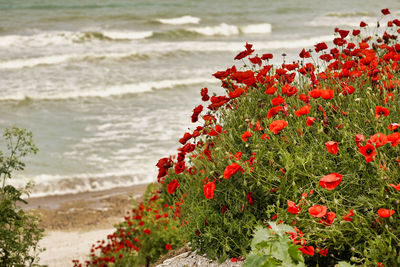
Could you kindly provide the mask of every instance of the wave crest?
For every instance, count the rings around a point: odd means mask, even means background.
[[[179,86],[184,86],[209,83],[215,83],[220,82],[215,79],[207,78],[194,78],[190,79],[166,80],[157,81],[143,82],[128,84],[116,85],[105,88],[94,88],[90,90],[81,90],[65,92],[53,92],[55,93],[45,92],[42,93],[38,92],[29,95],[20,93],[12,95],[0,96],[0,101],[13,101],[36,100],[63,100],[81,98],[94,98],[92,97],[104,98],[114,96],[119,96],[131,94],[135,94],[149,92],[156,90],[167,89]]]
[[[189,15],[185,15],[185,16],[173,18],[165,19],[161,19],[163,18],[156,19],[156,21],[162,24],[178,25],[191,24],[197,24],[199,23],[201,19],[197,17],[194,17]]]

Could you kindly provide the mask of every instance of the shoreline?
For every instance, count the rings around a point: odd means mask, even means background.
[[[90,251],[91,245],[96,243],[97,240],[106,239],[108,234],[112,234],[115,229],[114,225],[123,221],[123,218],[127,211],[133,207],[133,199],[137,201],[141,201],[148,184],[141,184],[127,187],[121,187],[94,192],[85,192],[74,194],[59,195],[30,198],[25,199],[28,203],[19,205],[25,210],[39,216],[41,220],[39,226],[45,230],[44,236],[39,243],[39,247],[47,249],[39,255],[40,259],[40,264],[45,264],[49,266],[73,266],[72,260],[79,260],[83,263]]]

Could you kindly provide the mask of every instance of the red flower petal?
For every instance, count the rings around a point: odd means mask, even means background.
[[[328,190],[332,190],[334,189],[341,183],[342,179],[342,175],[337,173],[332,173],[330,174],[325,176],[320,179],[319,184],[322,187]]]

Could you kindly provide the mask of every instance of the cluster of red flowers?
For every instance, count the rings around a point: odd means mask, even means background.
[[[250,91],[261,90],[270,98],[272,106],[266,110],[264,115],[252,121],[245,121],[247,129],[240,131],[237,141],[247,145],[259,137],[265,142],[272,139],[280,140],[286,144],[290,143],[285,133],[293,128],[300,137],[306,132],[318,128],[318,132],[327,132],[332,131],[331,127],[333,116],[347,118],[356,111],[350,110],[349,105],[341,105],[340,101],[346,102],[346,98],[350,98],[365,90],[364,85],[368,83],[373,85],[382,104],[374,107],[374,123],[385,126],[391,133],[387,134],[375,130],[368,140],[359,132],[354,135],[353,149],[359,152],[353,157],[359,157],[368,164],[375,161],[379,154],[379,150],[388,149],[387,144],[394,148],[400,143],[399,122],[391,121],[391,112],[398,111],[394,103],[400,83],[393,74],[400,72],[400,44],[395,43],[397,36],[386,32],[372,44],[371,37],[362,38],[360,31],[368,25],[361,21],[360,28],[352,31],[335,29],[336,38],[332,42],[337,46],[329,51],[326,43],[316,43],[314,50],[319,59],[327,66],[322,70],[311,63],[306,63],[306,59],[311,57],[313,51],[302,49],[299,55],[301,61],[276,67],[268,64],[268,60],[273,58],[272,54],[250,57],[255,51],[251,44],[246,43],[245,49],[236,56],[236,60],[248,59],[254,66],[251,70],[239,70],[234,66],[223,71],[216,72],[212,75],[221,81],[227,92],[227,96],[209,96],[207,87],[201,90],[202,101],[209,102],[207,114],[200,115],[206,110],[200,105],[193,110],[192,122],[196,122],[201,115],[204,125],[198,127],[192,132],[187,132],[179,141],[183,146],[178,149],[179,153],[176,157],[163,158],[156,164],[159,169],[158,181],[163,184],[167,181],[166,188],[168,193],[174,196],[178,193],[185,174],[202,176],[204,200],[211,201],[223,190],[221,183],[228,182],[253,172],[256,162],[255,152],[244,162],[241,157],[244,151],[233,152],[223,172],[213,171],[212,174],[205,173],[205,168],[198,166],[200,172],[193,166],[186,166],[185,161],[190,162],[195,159],[204,159],[214,163],[220,160],[213,157],[213,150],[223,134],[230,130],[216,123],[219,109],[237,109],[240,97],[245,97]],[[337,214],[333,208],[315,203],[307,198],[315,192],[303,193],[298,203],[287,199],[287,212],[297,216],[307,216],[323,227],[330,227],[341,218],[341,223],[354,222],[357,212],[350,208]],[[348,178],[345,173],[337,170],[327,170],[323,175],[319,175],[319,183],[313,187],[321,191],[339,191]],[[326,152],[326,157],[339,159],[342,153],[349,153],[340,149],[346,140],[334,140],[330,138],[320,145],[319,150]],[[314,247],[306,243],[299,229],[296,233],[292,233],[292,240],[301,246],[300,250],[306,255],[314,255]],[[393,207],[376,207],[373,212],[382,220],[395,214]],[[396,19],[388,22],[387,27],[400,34],[400,21]],[[252,206],[256,203],[254,192],[244,192],[245,201]],[[304,88],[294,86],[296,78],[309,81]],[[327,256],[328,248],[317,248],[316,251],[323,256]],[[385,171],[387,163],[379,157],[379,167]],[[341,123],[333,126],[338,131],[348,126]],[[396,185],[392,183],[390,187],[400,192],[400,183]],[[281,176],[286,174],[286,169],[277,166]],[[230,208],[222,204],[222,215]],[[363,80],[358,85],[353,81],[362,76]],[[390,14],[389,9],[382,9],[382,15]],[[277,192],[280,188],[271,188],[270,194]],[[297,118],[296,125],[290,123],[292,118]],[[260,100],[260,109],[267,104]],[[303,206],[307,207],[308,214],[301,210]],[[296,105],[290,104],[292,99],[296,99]],[[398,162],[400,167],[400,159],[389,159]]]
[[[163,204],[159,197],[159,191],[154,191],[151,198],[146,201],[139,203],[138,207],[126,212],[126,216],[124,218],[124,222],[120,223],[114,233],[107,236],[107,240],[98,240],[96,244],[93,244],[90,253],[90,260],[85,261],[82,265],[78,260],[72,260],[75,267],[88,266],[109,266],[110,263],[117,263],[125,257],[131,257],[147,251],[151,246],[162,246],[165,252],[172,249],[171,243],[160,243],[161,240],[152,240],[152,232],[173,231],[177,231],[176,227],[171,229],[170,224],[170,220],[176,220],[176,215],[179,215],[179,203],[175,207]],[[175,215],[171,218],[169,210],[175,210]],[[160,255],[148,255],[153,257],[156,256],[155,260]],[[153,233],[157,236],[161,235],[158,233]]]

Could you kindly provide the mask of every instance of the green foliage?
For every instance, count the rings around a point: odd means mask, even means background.
[[[251,250],[243,266],[246,267],[268,267],[276,266],[299,267],[305,266],[302,253],[298,250],[299,246],[293,243],[288,237],[287,232],[297,233],[291,226],[283,224],[277,225],[273,222],[269,222],[270,228],[256,227],[254,236],[251,243]]]
[[[207,112],[203,116],[204,124],[182,138],[178,156],[159,160],[159,178],[167,199],[172,204],[183,200],[181,220],[185,222],[182,232],[194,248],[212,258],[224,259],[246,255],[251,246],[250,241],[255,227],[267,220],[275,220],[294,226],[304,234],[299,241],[307,265],[331,266],[342,260],[354,264],[375,265],[379,262],[392,266],[400,265],[400,212],[399,208],[400,180],[400,127],[400,76],[398,32],[400,21],[390,26],[382,36],[363,36],[340,30],[335,34],[335,49],[317,52],[313,58],[305,56],[292,64],[270,65],[255,56],[249,60],[253,63],[238,69],[234,66],[213,75],[222,81],[226,94],[222,96],[211,96]],[[252,45],[248,45],[238,56],[253,54]],[[196,107],[191,120],[204,109]],[[337,150],[330,147],[332,143],[338,145]],[[317,208],[326,209],[319,214]],[[275,127],[276,122],[283,127]]]
[[[18,189],[12,186],[6,184],[6,180],[11,178],[12,171],[16,170],[20,171],[24,169],[25,165],[21,159],[30,153],[36,153],[37,149],[32,141],[32,133],[22,129],[12,128],[5,131],[4,136],[9,155],[6,155],[0,151],[0,175],[2,186],[0,190],[0,266],[39,266],[38,261],[38,254],[43,250],[38,247],[38,243],[43,235],[43,230],[38,227],[38,218],[26,212],[18,206],[18,202],[27,203],[21,198],[23,194],[28,195],[32,185],[28,184],[24,189]]]

